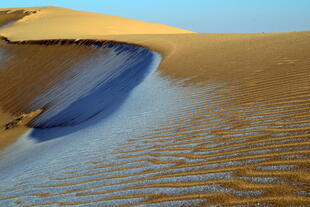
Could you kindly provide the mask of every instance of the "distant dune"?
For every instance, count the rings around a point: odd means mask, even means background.
[[[148,23],[115,16],[77,11],[55,7],[43,7],[39,8],[25,8],[24,10],[29,12],[33,11],[37,13],[26,16],[22,19],[14,24],[14,28],[10,27],[1,30],[1,34],[13,40],[19,40],[32,39],[36,40],[41,39],[53,39],[78,38],[87,36],[91,38],[90,36],[106,34],[104,35],[144,34],[158,34],[181,33],[193,33],[189,31],[181,29],[153,23]],[[15,11],[15,15],[10,18],[15,19],[22,16],[19,13]]]
[[[208,206],[212,205],[235,206],[307,206],[310,202],[309,192],[310,140],[310,32],[246,34],[200,34],[177,28],[107,15],[76,11],[57,7],[0,9],[0,127],[0,149],[0,179],[5,180],[0,186],[0,206],[27,205],[103,205],[136,206],[140,205],[159,206]]]

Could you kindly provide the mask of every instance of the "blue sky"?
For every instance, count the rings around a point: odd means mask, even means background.
[[[2,8],[35,6],[48,6],[46,5],[58,6],[80,10],[116,15],[139,20],[159,23],[182,28],[197,32],[206,33],[234,33],[238,32],[242,33],[255,32],[282,32],[310,30],[310,0],[29,0],[25,1],[15,0],[3,0],[0,4]]]

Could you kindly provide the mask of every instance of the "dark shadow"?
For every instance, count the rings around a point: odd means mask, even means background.
[[[0,25],[0,29],[4,29],[4,28],[9,26],[15,23],[17,21],[14,20],[12,21],[11,21],[2,25]]]
[[[100,83],[87,94],[76,101],[56,115],[48,119],[41,123],[37,124],[37,128],[32,131],[31,136],[38,141],[41,142],[67,135],[104,120],[120,108],[119,107],[123,104],[133,88],[140,84],[150,71],[151,70],[150,66],[154,60],[154,53],[144,48],[143,50],[133,56],[136,60],[132,65],[124,65],[123,71],[114,78],[108,81],[109,82]],[[118,53],[129,50],[134,50],[127,46],[122,47],[118,47],[116,51]],[[128,51],[131,52],[135,51]]]

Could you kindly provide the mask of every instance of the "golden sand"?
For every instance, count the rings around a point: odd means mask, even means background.
[[[21,40],[32,39],[36,40],[41,39],[63,39],[74,38],[78,39],[82,36],[88,36],[88,39],[95,39],[90,36],[106,34],[104,35],[109,35],[118,34],[116,35],[133,34],[152,34],[187,33],[193,33],[189,31],[181,29],[153,23],[148,23],[140,21],[128,19],[120,17],[93,13],[76,11],[73,10],[55,7],[41,7],[37,8],[23,8],[27,11],[38,11],[35,13],[23,18],[14,24],[14,27],[5,28],[1,30],[1,35],[8,37],[12,40]],[[72,36],[74,33],[75,37]]]
[[[138,184],[133,187],[121,187],[115,190],[90,193],[78,193],[86,189],[75,190],[77,196],[97,195],[139,189],[202,186],[216,184],[234,191],[243,192],[262,191],[261,195],[245,196],[225,192],[193,194],[189,193],[174,196],[162,194],[143,194],[127,195],[131,198],[147,198],[139,204],[164,203],[168,201],[185,200],[208,199],[202,206],[213,204],[229,205],[253,205],[259,203],[263,205],[306,205],[310,203],[309,195],[299,192],[310,192],[309,156],[310,134],[309,120],[310,116],[310,32],[262,34],[197,34],[175,28],[105,15],[74,11],[55,7],[44,7],[40,8],[22,8],[26,11],[38,11],[25,17],[8,27],[0,30],[0,34],[16,44],[0,44],[15,55],[17,59],[11,60],[1,67],[10,69],[10,73],[0,72],[0,89],[5,92],[0,95],[1,118],[0,124],[7,123],[19,114],[29,113],[23,104],[30,100],[22,94],[32,93],[33,98],[45,90],[35,90],[40,83],[42,75],[47,71],[60,65],[62,69],[57,72],[58,76],[77,62],[95,53],[92,49],[67,44],[63,47],[57,44],[47,47],[37,44],[32,40],[86,39],[118,41],[141,45],[159,52],[164,58],[158,70],[164,75],[174,79],[187,79],[187,85],[200,86],[217,83],[224,84],[211,91],[212,96],[208,93],[202,93],[194,97],[200,101],[199,105],[193,105],[171,119],[162,121],[163,127],[154,127],[153,132],[141,137],[133,138],[119,148],[115,153],[122,155],[119,164],[111,165],[94,160],[94,168],[107,169],[111,167],[120,167],[114,171],[130,169],[125,164],[146,161],[156,165],[170,163],[174,165],[168,168],[110,177],[96,178],[101,173],[78,172],[83,174],[54,178],[56,180],[67,180],[66,184],[37,186],[42,190],[55,187],[71,186],[111,179],[134,176],[140,174],[146,177],[110,184],[102,184],[88,189],[90,190],[102,187],[173,177],[228,172],[234,174],[234,179],[216,179],[204,181],[192,181],[180,183]],[[14,140],[27,128],[21,127],[0,134],[2,140]],[[26,69],[31,71],[31,79],[15,75]],[[294,167],[265,171],[262,167],[290,166]],[[263,182],[264,178],[282,179],[283,183]],[[38,53],[37,60],[27,61],[27,54]],[[91,204],[91,202],[73,203],[57,203],[63,205]],[[185,168],[183,172],[165,173],[166,171]],[[70,179],[85,176],[85,180],[75,182]],[[203,132],[211,134],[213,138],[204,139]],[[198,169],[208,165],[217,165],[209,169]],[[21,12],[17,11],[15,16],[5,17],[14,19]],[[196,161],[192,163],[182,162],[183,159]],[[210,145],[210,140],[216,141],[217,146]],[[185,147],[189,144],[197,144],[196,147]],[[115,196],[106,199],[125,199]],[[164,173],[163,175],[147,175],[152,173]],[[6,146],[10,141],[5,141],[0,146]],[[171,157],[171,160],[161,160],[165,157]],[[45,198],[56,194],[44,194]],[[67,56],[58,55],[65,51]],[[61,194],[72,193],[72,191],[65,191]],[[221,129],[212,129],[217,125]],[[47,81],[53,81],[54,76]],[[91,201],[99,202],[105,199]],[[193,170],[189,167],[198,167]]]

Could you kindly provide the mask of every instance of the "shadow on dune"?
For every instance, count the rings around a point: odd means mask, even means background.
[[[31,137],[41,142],[68,135],[95,124],[100,121],[103,121],[119,109],[131,92],[148,74],[154,67],[153,65],[156,58],[156,54],[144,48],[133,46],[124,45],[118,45],[116,48],[112,48],[114,53],[110,58],[120,58],[117,66],[113,65],[113,61],[104,62],[101,69],[101,64],[98,65],[101,70],[89,70],[88,73],[99,73],[84,77],[82,72],[80,75],[82,79],[77,78],[71,83],[77,84],[74,93],[79,93],[80,88],[79,98],[68,105],[55,114],[56,109],[62,108],[61,103],[56,102],[56,107],[52,106],[50,111],[48,110],[32,121],[32,125],[36,127],[31,133]],[[82,90],[89,85],[88,82],[92,85],[90,90],[86,92]],[[66,88],[62,90],[69,90],[68,94],[73,92]],[[109,70],[102,69],[109,66]],[[64,98],[70,99],[69,95]],[[126,55],[120,56],[122,54]]]
[[[23,10],[21,9],[22,10],[9,11],[11,10],[0,11],[0,29],[10,25],[21,19],[26,16],[29,15],[36,13],[36,11],[31,11],[33,12]]]

